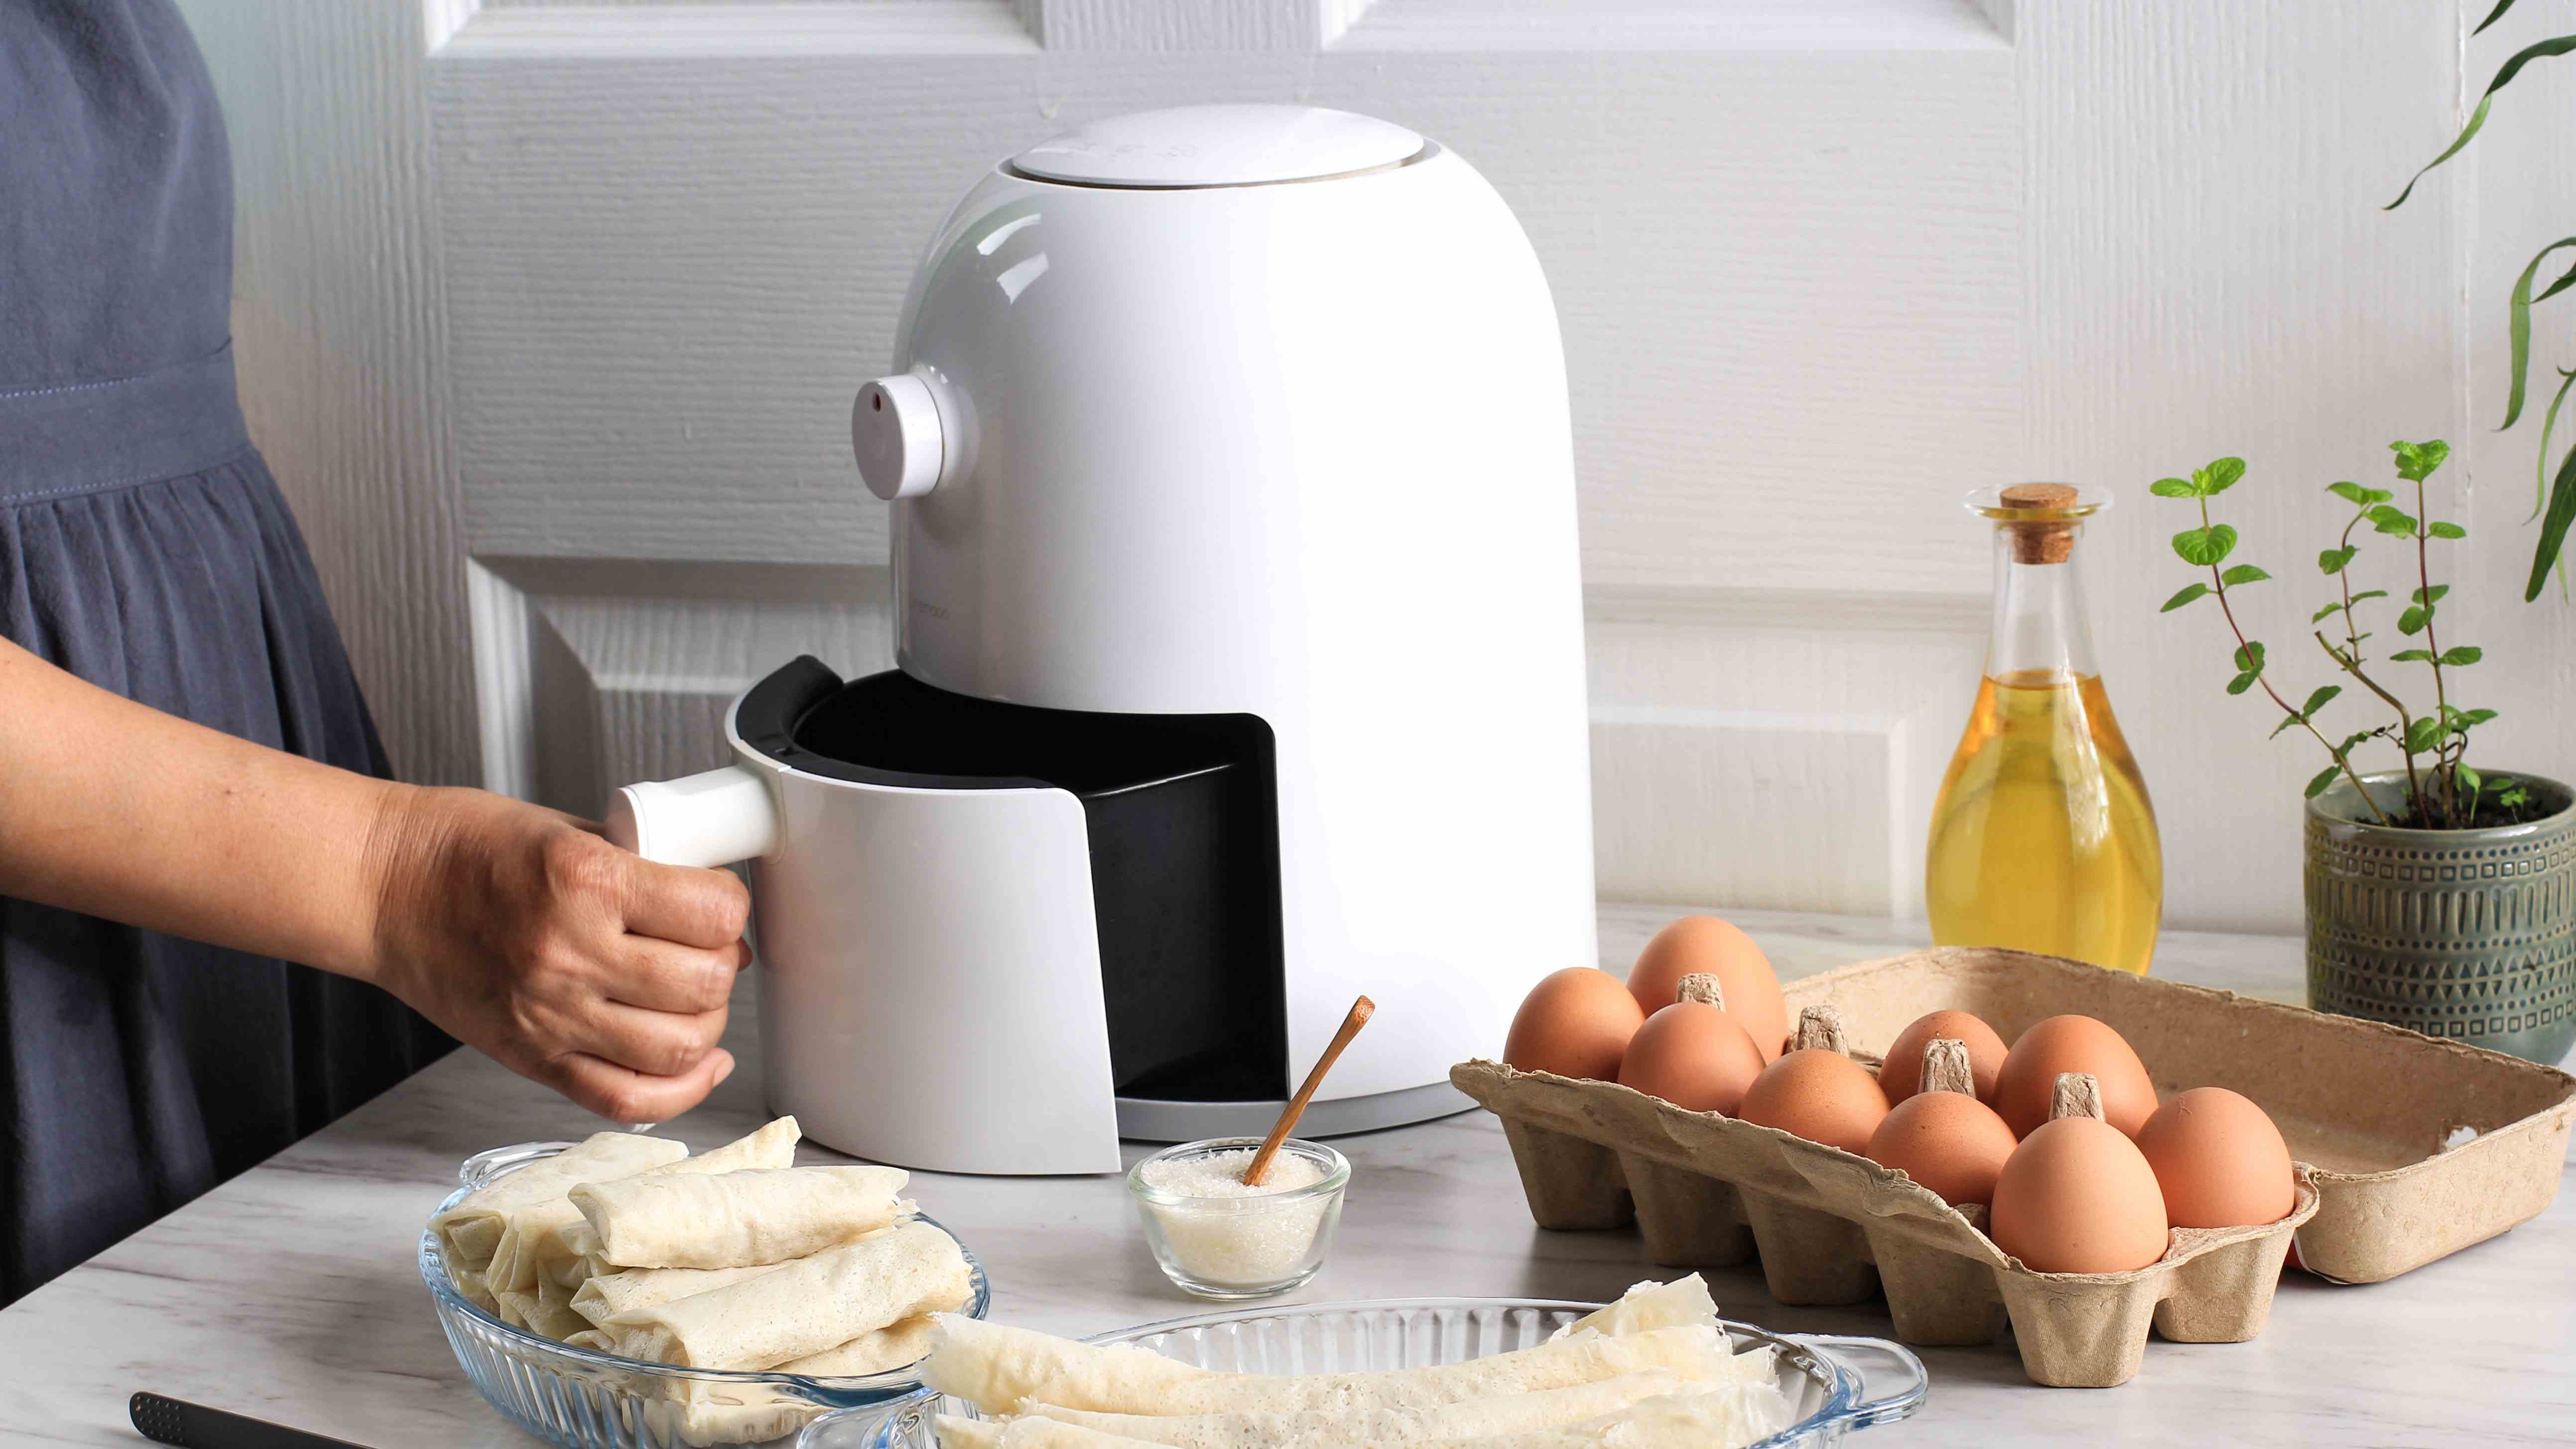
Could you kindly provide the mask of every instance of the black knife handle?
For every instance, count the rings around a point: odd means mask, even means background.
[[[349,1442],[147,1392],[137,1392],[130,1398],[129,1411],[134,1428],[148,1439],[183,1449],[363,1449]]]

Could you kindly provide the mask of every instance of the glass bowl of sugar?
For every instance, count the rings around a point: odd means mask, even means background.
[[[1229,1301],[1262,1298],[1290,1291],[1308,1282],[1322,1266],[1339,1218],[1351,1165],[1332,1147],[1297,1139],[1284,1140],[1258,1187],[1242,1181],[1262,1141],[1247,1137],[1204,1140],[1172,1147],[1138,1162],[1127,1175],[1128,1189],[1137,1206],[1148,1245],[1167,1278],[1184,1291],[1203,1298]]]

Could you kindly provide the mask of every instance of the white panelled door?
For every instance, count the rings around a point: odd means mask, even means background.
[[[890,664],[885,519],[847,457],[846,410],[857,382],[884,369],[908,272],[947,207],[992,161],[1088,117],[1205,100],[1301,101],[1384,115],[1461,151],[1515,207],[1549,272],[1570,353],[1589,613],[1600,878],[1607,896],[1882,912],[1916,911],[1929,803],[1975,684],[1985,632],[1986,540],[1956,499],[1986,482],[2066,476],[2121,495],[2091,539],[2106,674],[2165,821],[2172,920],[2294,927],[2298,788],[2310,764],[2219,691],[2225,652],[2195,621],[2153,614],[2179,580],[2148,479],[2233,451],[2256,463],[2238,523],[2285,579],[2326,527],[2318,484],[2380,467],[2382,433],[2464,438],[2457,208],[2374,209],[2452,112],[2460,23],[2454,8],[2221,0],[976,0],[554,5],[543,0],[347,0],[414,69],[389,81],[378,149],[425,158],[389,185],[394,254],[415,259],[436,324],[414,341],[435,423],[408,484],[456,534],[416,542],[461,598],[467,630],[421,656],[471,649],[471,718],[389,722],[457,745],[406,756],[431,771],[471,758],[490,784],[592,812],[610,783],[718,763],[717,712],[742,685],[799,651],[853,674]],[[236,88],[258,45],[314,47],[257,7],[193,6]],[[246,185],[245,238],[296,236],[310,174]],[[245,351],[247,391],[297,388],[313,360],[288,337]],[[338,598],[384,586],[349,558],[325,559]],[[331,508],[329,479],[289,479],[305,508]],[[370,683],[415,667],[371,643]],[[292,96],[235,102],[291,116]]]

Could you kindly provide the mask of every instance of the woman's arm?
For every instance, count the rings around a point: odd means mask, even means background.
[[[0,639],[0,893],[322,968],[384,986],[454,1035],[604,1116],[621,1121],[659,1121],[694,1106],[733,1066],[717,1044],[734,975],[745,962],[746,893],[731,873],[654,864],[617,849],[572,817],[480,791],[425,789],[359,776],[191,724],[97,688]]]

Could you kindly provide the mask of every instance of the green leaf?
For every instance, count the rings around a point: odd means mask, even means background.
[[[2461,525],[2450,522],[2438,521],[2431,524],[2428,531],[2432,537],[2455,540],[2466,537],[2466,531]]]
[[[2276,738],[2282,733],[2290,728],[2297,727],[2305,723],[2302,717],[2296,714],[2286,714],[2266,738]]]
[[[2346,545],[2339,548],[2324,550],[2318,555],[2318,563],[2321,573],[2331,576],[2342,571],[2358,553],[2358,545]]]
[[[2241,564],[2226,570],[2222,576],[2222,583],[2229,587],[2233,587],[2257,581],[2268,580],[2271,576],[2257,565]]]
[[[2200,490],[2189,480],[2168,476],[2151,484],[2150,491],[2155,496],[2179,498],[2201,497]]]
[[[2340,766],[2329,766],[2312,778],[2305,788],[2305,797],[2312,799],[2320,795],[2331,785],[2342,771]]]
[[[2371,491],[2356,482],[2340,481],[2327,486],[2329,491],[2357,505],[2366,505],[2371,502],[2384,500],[2374,500],[2369,496]]]
[[[2539,449],[2535,456],[2535,505],[2531,518],[2538,519],[2547,502],[2549,481],[2548,464],[2555,424],[2571,387],[2576,387],[2576,370],[2563,369],[2559,369],[2562,381],[2545,414]]]
[[[2434,716],[2423,716],[2415,719],[2408,725],[2403,746],[2409,753],[2425,753],[2437,748],[2450,732],[2445,722]]]
[[[2195,477],[2205,478],[2205,494],[2213,495],[2225,491],[2241,479],[2247,467],[2241,458],[2230,456],[2214,460],[2206,469],[2197,471]]]
[[[2515,4],[2517,0],[2497,0],[2496,5],[2471,33],[2473,37],[2491,26],[2504,16]]]
[[[2438,661],[2445,666],[2464,667],[2478,663],[2482,657],[2482,648],[2463,645],[2444,650]]]
[[[2409,515],[2392,505],[2384,504],[2372,507],[2366,515],[2379,533],[2410,538],[2414,536],[2416,521]]]
[[[2468,793],[2473,809],[2477,796],[2482,792],[2483,784],[2481,776],[2474,770],[2463,763],[2454,766],[2453,774],[2456,787],[2465,789]]]
[[[2407,481],[2422,482],[2440,468],[2449,455],[2449,444],[2438,439],[2422,443],[2392,442],[2389,446],[2398,455],[2398,475]]]
[[[2429,612],[2421,606],[2411,606],[2403,611],[2398,622],[2399,632],[2410,636],[2421,631],[2429,621]]]
[[[2509,335],[2510,353],[2508,410],[2500,430],[2512,427],[2519,417],[2525,398],[2528,373],[2531,307],[2564,289],[2576,276],[2576,270],[2564,275],[2535,298],[2532,289],[2538,270],[2553,251],[2576,245],[2576,235],[2553,242],[2537,252],[2519,275],[2509,297]]]
[[[2548,506],[2542,525],[2526,590],[2526,603],[2537,599],[2552,568],[2558,560],[2571,524],[2576,522],[2576,447],[2572,447],[2560,467],[2551,488]]]
[[[2411,591],[2410,598],[2414,603],[2430,606],[2438,603],[2449,591],[2450,585],[2441,585],[2428,588],[2421,588]]]
[[[2226,687],[2226,693],[2232,696],[2244,694],[2259,678],[2259,671],[2247,670],[2235,676]]]
[[[2161,606],[2159,612],[2170,612],[2186,605],[2211,592],[2208,585],[2195,582],[2178,591]]]
[[[2453,723],[2458,728],[2464,730],[2490,721],[2498,716],[2498,711],[2481,708],[2462,711],[2452,711],[2455,716]]]
[[[2527,788],[2519,783],[2510,786],[2499,793],[2498,802],[2502,807],[2509,809],[2517,809],[2529,803],[2531,798]]]
[[[2342,692],[2340,686],[2326,685],[2318,688],[2311,694],[2300,709],[2299,714],[2302,719],[2312,718],[2317,710],[2336,697]]]
[[[2351,596],[2351,602],[2356,604],[2363,601],[2378,598],[2388,597],[2387,591],[2375,589],[2356,593]]]
[[[2265,664],[2265,646],[2259,641],[2249,641],[2236,650],[2232,658],[2237,668],[2247,672],[2259,674]]]
[[[2223,560],[2233,549],[2237,541],[2237,532],[2231,525],[2217,524],[2208,527],[2183,531],[2173,536],[2172,545],[2177,554],[2186,562],[2202,566],[2212,566]]]
[[[2389,726],[2383,726],[2375,728],[2362,730],[2349,735],[2337,748],[2347,754],[2355,747],[2369,740],[2391,732]]]
[[[2419,648],[2399,651],[2389,656],[2390,662],[2432,662],[2434,657],[2429,650]]]
[[[2468,121],[2451,145],[2414,175],[2397,199],[2382,209],[2392,210],[2403,204],[2422,177],[2455,155],[2469,143],[2483,126],[2495,94],[2512,81],[2523,67],[2532,60],[2562,55],[2576,49],[2576,36],[2560,36],[2528,47],[2508,60],[2491,81]],[[2490,21],[2502,13],[2500,9],[2489,16]]]
[[[2330,601],[2312,614],[2311,620],[2312,624],[2322,621],[2345,607],[2340,601]]]

